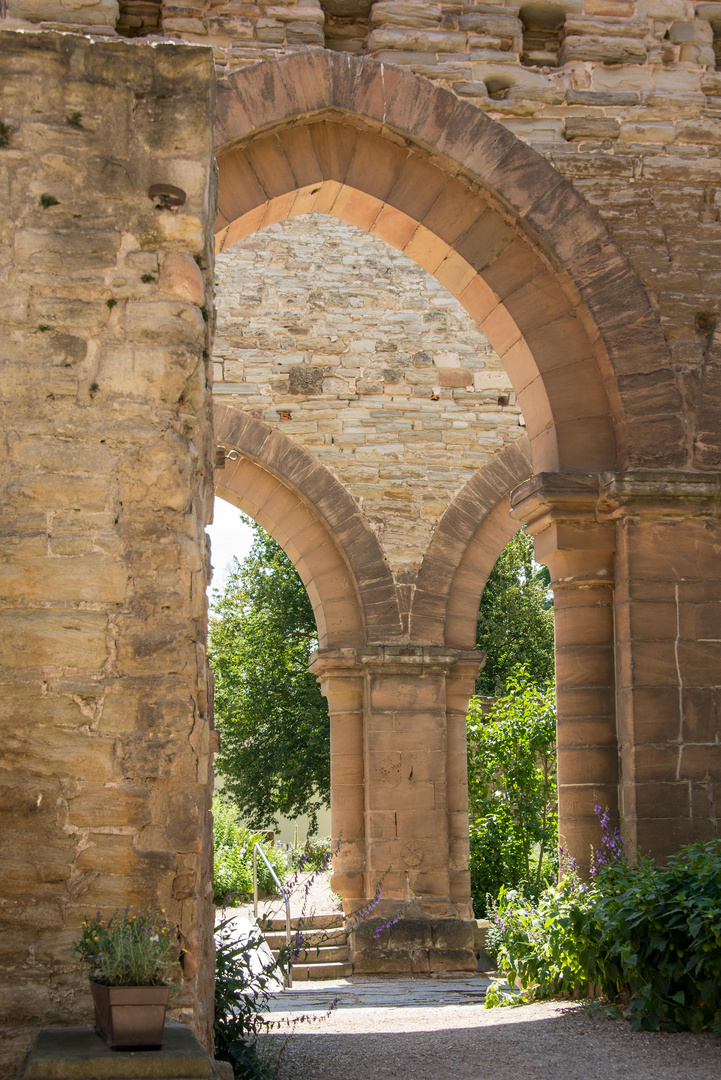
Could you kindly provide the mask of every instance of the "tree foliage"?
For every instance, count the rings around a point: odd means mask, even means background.
[[[538,687],[531,682],[527,670],[520,668],[517,675],[508,677],[506,696],[497,700],[491,711],[484,715],[479,698],[471,699],[468,718],[468,754],[471,887],[475,911],[478,916],[485,914],[487,893],[495,897],[503,885],[516,886],[525,881],[530,892],[538,892],[554,862],[557,837],[555,726],[555,694],[551,683]]]
[[[276,827],[279,814],[293,818],[308,813],[311,818],[311,831],[315,831],[317,810],[330,801],[329,722],[327,706],[314,676],[307,671],[310,654],[317,645],[317,631],[310,601],[296,570],[278,544],[253,522],[255,538],[249,554],[242,564],[234,559],[224,588],[214,594],[209,637],[209,657],[215,676],[215,712],[222,743],[216,766],[228,791],[250,828]]]
[[[488,578],[479,609],[477,628],[477,647],[487,651],[487,662],[477,678],[476,694],[493,696],[505,693],[510,678],[519,665],[525,666],[530,682],[541,686],[554,678],[552,599],[548,596],[549,577],[548,570],[533,561],[533,540],[521,531],[510,540]]]

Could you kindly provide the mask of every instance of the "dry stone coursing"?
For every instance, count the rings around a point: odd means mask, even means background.
[[[2,862],[0,989],[3,1076],[11,1076],[38,1025],[87,1023],[92,1011],[90,994],[69,950],[84,913],[135,905],[165,907],[185,949],[182,991],[172,1007],[209,1044],[212,1021],[212,908],[209,804],[212,740],[205,645],[207,564],[205,532],[212,498],[209,372],[210,336],[202,308],[212,303],[208,225],[213,206],[210,133],[213,105],[213,72],[209,51],[186,46],[138,47],[122,41],[94,42],[80,35],[5,31],[0,36],[3,142],[0,148],[1,324],[0,560],[0,795]],[[180,185],[188,196],[181,212],[157,211],[147,191],[156,182]]]
[[[598,212],[645,286],[666,334],[683,396],[694,402],[711,325],[718,314],[721,189],[717,183],[721,142],[721,72],[716,70],[721,48],[721,5],[678,0],[544,0],[538,5],[410,2],[391,0],[364,3],[311,0],[224,4],[168,0],[162,5],[162,33],[173,38],[212,44],[218,69],[223,75],[254,62],[325,47],[370,56],[389,64],[402,65],[456,91],[546,157]],[[6,13],[11,20],[113,23],[112,11],[94,14],[78,0],[12,0]],[[159,11],[152,0],[123,0],[117,27],[122,34],[157,32]]]
[[[413,261],[358,228],[315,213],[274,225],[224,252],[216,258],[217,328],[214,352],[215,398],[250,412],[309,450],[343,482],[376,530],[392,570],[399,572],[418,569],[434,526],[463,484],[504,445],[524,434],[522,415],[500,360],[461,304]]]

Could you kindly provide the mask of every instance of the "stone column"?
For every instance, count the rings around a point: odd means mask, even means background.
[[[574,857],[582,871],[588,869],[591,845],[598,846],[600,835],[594,809],[595,800],[618,815],[618,753],[616,732],[613,605],[614,569],[614,530],[611,524],[598,519],[598,478],[594,476],[565,476],[541,473],[518,487],[511,496],[512,514],[534,537],[536,558],[549,567],[554,597],[560,845]]]
[[[647,471],[603,478],[601,510],[617,527],[618,546],[615,609],[618,731],[621,773],[620,797],[624,826],[631,848],[664,858],[686,843],[718,836],[721,813],[721,725],[717,714],[721,673],[721,480],[718,474]]]
[[[482,654],[440,647],[391,645],[365,649],[319,651],[310,666],[319,675],[331,712],[332,828],[340,849],[333,881],[343,893],[347,916],[382,891],[368,924],[352,934],[353,958],[356,972],[474,970],[468,855],[467,783],[465,768],[465,714],[475,675],[483,660]],[[374,925],[398,915],[401,920],[375,940],[371,933]],[[361,871],[364,879],[361,899],[356,892]]]
[[[357,663],[355,649],[326,649],[315,652],[310,663],[310,671],[317,675],[323,695],[327,699],[330,717],[331,789],[331,826],[333,858],[332,890],[343,897],[344,912],[348,916],[365,904],[365,847],[363,715],[364,687],[362,670]]]

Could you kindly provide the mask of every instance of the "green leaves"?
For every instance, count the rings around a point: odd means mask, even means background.
[[[501,893],[493,915],[500,926],[497,932],[499,965],[539,997],[558,992],[587,992],[592,985],[612,1001],[619,995],[626,1000],[625,1015],[634,1030],[721,1030],[721,840],[685,846],[662,867],[645,858],[633,866],[617,864],[603,867],[592,884],[585,886],[572,874],[542,893],[535,904],[510,891]]]
[[[533,561],[533,540],[520,531],[509,541],[488,578],[481,601],[477,625],[477,647],[487,651],[487,661],[476,682],[476,694],[495,695],[507,692],[509,680],[521,665],[525,667],[531,682],[543,685],[554,678],[553,642],[554,638],[552,602],[549,592],[549,577],[547,569]]]
[[[251,897],[253,892],[252,867],[252,855],[254,843],[263,839],[259,834],[255,834],[239,823],[237,808],[223,801],[217,794],[213,799],[214,868],[213,885],[215,903],[221,905]],[[288,868],[285,854],[269,844],[263,843],[263,850],[281,882],[286,878]],[[272,894],[275,890],[275,884],[262,859],[257,858],[258,887],[261,892]]]
[[[329,805],[330,780],[329,713],[315,678],[307,671],[310,654],[317,645],[317,632],[312,607],[301,580],[284,552],[259,526],[252,524],[256,536],[249,555],[242,565],[236,561],[222,593],[215,593],[210,626],[209,656],[215,675],[215,718],[221,733],[221,748],[216,767],[225,780],[225,787],[252,828],[276,827],[279,814],[293,818],[308,813],[312,824],[320,806]]]
[[[283,972],[282,966],[263,945],[263,937],[258,931],[243,939],[239,937],[232,918],[223,918],[215,928],[215,950],[216,968],[214,1022],[214,1039],[215,1055],[218,1060],[230,1062],[233,1068],[235,1080],[267,1080],[267,1073],[257,1055],[255,1041],[257,1035],[268,1027],[263,1015],[269,996],[279,987]]]
[[[509,676],[507,694],[496,701],[492,710],[484,715],[481,700],[471,699],[468,718],[468,765],[472,894],[477,915],[485,914],[486,894],[496,896],[501,885],[517,886],[526,881],[530,893],[535,893],[555,864],[557,833],[555,739],[555,697],[551,684],[538,687],[530,683],[528,672],[522,668],[514,675]]]

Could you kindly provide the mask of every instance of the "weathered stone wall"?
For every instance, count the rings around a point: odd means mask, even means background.
[[[398,572],[418,569],[438,520],[459,490],[493,454],[524,433],[520,410],[501,362],[462,305],[418,264],[362,230],[316,213],[274,225],[216,257],[218,322],[214,353],[214,396],[265,421],[304,446],[344,483],[376,531],[392,570]]]
[[[173,1007],[208,1043],[212,1024],[211,854],[209,813],[212,746],[205,651],[207,562],[205,528],[212,497],[209,422],[209,308],[212,303],[208,227],[214,201],[211,143],[213,72],[209,52],[186,46],[141,46],[48,32],[0,34],[2,100],[0,162],[1,301],[0,586],[0,797],[2,864],[0,915],[3,1076],[12,1076],[34,1030],[40,1025],[87,1023],[93,1013],[87,983],[76,969],[70,949],[84,913],[135,905],[165,908],[185,949],[182,990]],[[181,187],[188,197],[178,211],[157,209],[147,190],[157,182]]]
[[[528,424],[537,476],[520,488],[528,463],[516,419],[504,432],[495,419],[518,414],[475,376],[504,377],[477,336],[471,348],[410,348],[403,258],[388,254],[362,265],[361,283],[383,299],[386,324],[371,335],[355,276],[329,259],[353,299],[318,303],[294,285],[286,239],[307,247],[301,222],[280,226],[230,255],[220,351],[220,437],[241,452],[225,475],[228,493],[289,542],[323,620],[319,659],[335,721],[353,739],[333,745],[335,784],[353,789],[347,820],[346,898],[368,896],[369,876],[392,857],[395,899],[414,894],[428,917],[461,916],[467,905],[462,719],[471,670],[477,584],[509,530],[508,508],[530,527],[557,587],[561,812],[581,860],[597,833],[593,795],[619,799],[635,841],[662,856],[680,841],[718,834],[718,601],[714,599],[719,502],[718,350],[720,102],[719,5],[669,0],[544,0],[533,6],[301,0],[269,4],[87,0],[8,0],[6,25],[81,26],[103,33],[209,43],[221,74],[218,116],[222,243],[231,243],[302,208],[323,210],[377,233],[435,274],[487,330],[516,385]],[[9,46],[0,155],[9,164],[3,304],[12,354],[6,378],[7,546],[4,658],[10,853],[8,887],[11,1038],[22,1045],[21,1025],[77,1018],[80,1005],[64,948],[86,907],[143,899],[168,905],[187,945],[185,1013],[207,1037],[210,966],[196,968],[209,939],[206,788],[209,742],[204,662],[205,378],[211,305],[194,254],[207,277],[208,63],[200,54],[178,73],[169,53],[116,45],[29,36]],[[151,175],[195,193],[181,214],[157,213],[144,201]],[[426,283],[417,295],[462,338],[462,315]],[[251,272],[280,278],[277,291],[247,293]],[[299,312],[313,328],[319,349],[297,331]],[[486,394],[497,396],[491,419],[476,408]],[[381,60],[363,66],[337,50]],[[337,335],[331,319],[354,315]],[[428,464],[442,442],[440,473]]]
[[[674,363],[673,374],[690,408],[696,404],[704,353],[718,313],[721,190],[717,182],[721,141],[721,6],[684,0],[543,0],[535,5],[413,2],[395,1],[286,0],[280,3],[209,4],[204,0],[162,3],[162,21],[155,6],[142,0],[127,0],[118,18],[114,0],[97,0],[95,6],[74,0],[11,0],[6,11],[10,21],[116,24],[120,33],[152,33],[156,26],[172,38],[212,44],[218,69],[225,74],[256,61],[324,47],[371,56],[386,63],[403,66],[452,89],[539,151],[595,208],[636,271],[661,319]]]

